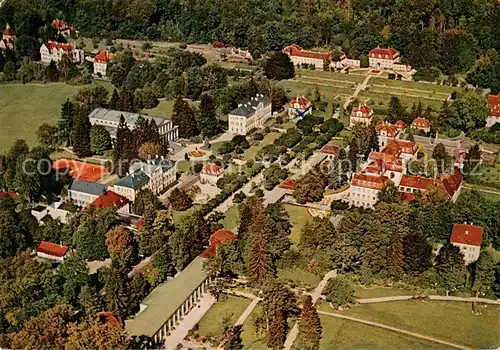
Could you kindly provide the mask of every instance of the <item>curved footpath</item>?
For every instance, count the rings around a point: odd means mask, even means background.
[[[500,305],[500,300],[495,300],[482,298],[472,297],[461,297],[445,296],[432,295],[428,296],[422,296],[431,299],[429,300],[446,301],[471,302],[477,302],[489,304],[493,304]],[[401,301],[410,300],[417,296],[414,295],[409,295],[405,296],[395,296],[374,298],[362,299],[357,299],[358,304],[380,303],[384,302]]]
[[[447,346],[459,349],[469,350],[473,348],[471,348],[451,342],[413,332],[408,331],[398,328],[374,322],[343,315],[317,310],[318,314],[321,314],[331,316],[356,322],[385,329],[395,332],[400,333],[416,338],[422,339],[436,343],[442,344]]]

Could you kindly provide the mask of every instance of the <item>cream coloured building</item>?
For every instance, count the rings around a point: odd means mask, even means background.
[[[53,41],[49,41],[45,44],[44,42],[40,48],[41,62],[49,65],[51,61],[58,62],[66,55],[75,63],[81,63],[84,59],[84,54],[83,50],[77,49],[74,45],[65,43],[60,43]]]
[[[257,94],[257,95],[244,103],[239,104],[237,108],[231,111],[228,115],[228,124],[229,126],[228,131],[235,134],[246,135],[250,130],[264,127],[264,123],[271,117],[272,110],[271,101],[265,96],[261,94]]]
[[[463,256],[464,262],[466,265],[476,261],[479,258],[481,247],[484,230],[484,228],[479,226],[475,226],[471,224],[463,223],[465,224],[454,224],[452,232],[450,239],[450,243],[459,248]]]

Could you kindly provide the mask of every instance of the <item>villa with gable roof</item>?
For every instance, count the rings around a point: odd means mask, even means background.
[[[40,48],[41,62],[49,65],[51,61],[58,62],[66,55],[74,62],[79,63],[84,60],[84,54],[83,50],[77,49],[73,44],[61,43],[54,41],[49,41],[43,44]]]

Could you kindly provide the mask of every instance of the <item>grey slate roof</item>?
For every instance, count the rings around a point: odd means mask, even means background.
[[[104,193],[105,193],[106,189],[106,186],[100,183],[86,182],[88,181],[78,180],[74,180],[70,188],[72,191],[85,193],[99,196]]]
[[[175,161],[172,161],[168,159],[155,158],[157,159],[151,159],[146,162],[137,162],[133,163],[130,167],[130,172],[134,172],[138,170],[143,170],[149,177],[156,169],[161,168],[165,171],[171,168],[175,165]]]
[[[112,121],[118,123],[120,119],[121,115],[123,115],[126,123],[129,125],[135,125],[138,118],[141,114],[120,111],[107,109],[103,108],[96,108],[88,115],[89,119],[96,119]],[[146,115],[141,115],[150,122],[151,119],[155,121],[156,125],[158,126],[165,124],[173,124],[170,120],[162,118],[148,116]]]
[[[119,186],[128,188],[137,189],[141,187],[149,182],[149,176],[142,171],[143,170],[138,169],[132,173],[122,178],[115,183],[115,186]]]
[[[254,114],[256,110],[258,105],[261,103],[265,106],[269,104],[270,102],[269,98],[266,96],[261,94],[257,94],[257,96],[243,102],[243,103],[239,104],[237,109],[232,110],[232,111],[228,114],[248,117]]]

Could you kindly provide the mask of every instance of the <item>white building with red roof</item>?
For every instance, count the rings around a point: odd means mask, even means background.
[[[482,241],[485,228],[471,224],[463,223],[465,224],[454,224],[451,235],[450,239],[450,243],[459,248],[463,256],[464,262],[466,265],[471,263],[475,261],[479,258]]]
[[[338,57],[335,57],[331,51],[322,52],[305,50],[298,45],[293,44],[288,46],[283,50],[290,58],[294,65],[299,66],[305,64],[310,65],[314,65],[316,69],[323,69],[324,67],[325,61],[329,61],[329,68],[360,67],[360,60],[348,59],[343,51],[339,53]]]
[[[36,250],[36,255],[41,258],[51,260],[62,262],[64,259],[69,248],[66,246],[45,241],[41,241]]]
[[[45,44],[44,42],[40,48],[41,62],[48,64],[52,61],[59,62],[66,54],[73,62],[78,63],[82,62],[84,58],[84,54],[83,50],[77,49],[73,44],[61,43],[54,41],[49,41]]]
[[[390,181],[388,177],[381,175],[362,173],[354,174],[351,182],[349,202],[350,206],[361,207],[369,209],[369,208],[373,209],[378,200],[378,194],[379,194],[386,182]]]
[[[130,212],[130,201],[125,197],[112,191],[108,191],[103,194],[96,199],[88,205],[89,207],[100,208],[107,208],[109,207],[116,208],[118,213],[129,214]]]
[[[395,127],[400,131],[404,130],[406,127],[407,126],[406,123],[401,120],[397,120],[394,124]]]
[[[488,107],[490,110],[490,116],[486,121],[486,127],[490,127],[496,124],[496,123],[500,123],[500,94],[498,95],[490,95],[488,98]]]
[[[107,69],[107,65],[110,61],[112,57],[111,53],[109,51],[105,50],[97,54],[94,58],[93,64],[94,74],[97,75],[104,77],[106,76]]]
[[[379,147],[381,149],[383,149],[388,144],[388,140],[395,140],[400,131],[396,126],[389,123],[382,123],[384,124],[380,124],[376,125],[376,129],[378,137]]]
[[[222,178],[224,170],[221,166],[214,164],[205,164],[200,174],[200,179],[202,183],[207,183],[216,186],[218,180]]]
[[[63,20],[58,19],[54,19],[51,24],[51,27],[55,30],[56,30],[59,35],[62,35],[67,41],[71,36],[71,32],[74,31],[74,27],[69,25]]]
[[[332,160],[338,157],[340,151],[338,146],[327,144],[320,149],[320,153],[325,154],[327,159]]]
[[[312,104],[305,96],[301,96],[297,95],[298,96],[290,101],[288,111],[289,116],[292,120],[297,121],[308,115],[312,113],[312,108],[313,110]]]
[[[15,31],[11,28],[9,24],[7,23],[5,28],[2,34],[2,40],[0,40],[0,48],[3,52],[4,51],[8,49],[13,49],[17,38],[16,35]]]
[[[394,64],[400,63],[400,55],[399,51],[393,48],[382,48],[378,47],[371,50],[368,55],[369,59],[369,67],[377,69],[394,69]]]
[[[361,123],[367,126],[371,124],[373,117],[374,113],[372,109],[368,107],[364,104],[360,104],[358,107],[354,107],[351,113],[350,118],[350,127],[352,127],[357,123]]]
[[[410,127],[414,129],[417,129],[422,131],[426,133],[429,133],[430,131],[430,122],[428,119],[424,118],[418,117],[412,123]]]

